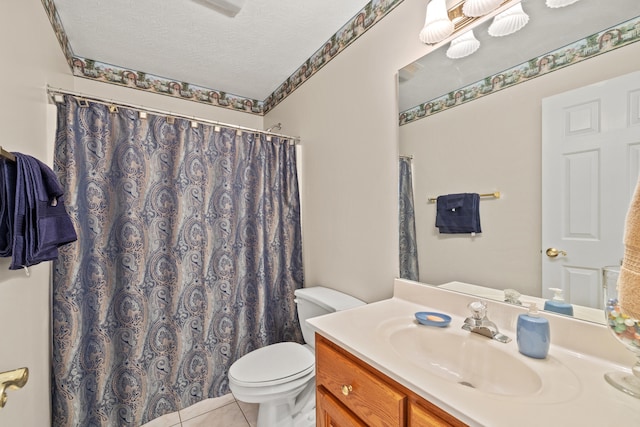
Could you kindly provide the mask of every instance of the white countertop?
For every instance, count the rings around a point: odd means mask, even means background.
[[[510,427],[515,426],[640,426],[640,400],[615,389],[604,380],[603,374],[617,369],[629,371],[634,359],[633,355],[617,342],[604,326],[556,315],[543,315],[550,320],[552,344],[547,359],[541,360],[528,358],[518,352],[515,331],[516,314],[525,312],[523,308],[488,301],[488,317],[496,323],[502,332],[512,338],[511,343],[505,344],[474,334],[482,345],[498,346],[494,350],[505,352],[538,373],[543,385],[537,391],[517,396],[496,394],[464,386],[420,367],[403,357],[403,349],[393,347],[386,337],[391,329],[406,326],[432,329],[439,334],[470,334],[460,329],[467,312],[467,303],[478,298],[404,280],[396,279],[393,298],[364,306],[307,320],[316,331],[398,382],[471,426]],[[434,311],[452,316],[452,324],[445,328],[415,326],[414,315],[416,311]]]

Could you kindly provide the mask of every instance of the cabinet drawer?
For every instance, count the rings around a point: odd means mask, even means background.
[[[318,408],[317,423],[317,427],[367,427],[367,425],[360,420],[347,409],[330,393],[323,387],[318,387],[316,395],[317,399],[317,410]]]
[[[447,427],[466,426],[466,425],[443,411],[429,404],[430,410],[410,400],[408,407],[408,421],[407,425],[410,427]]]
[[[317,372],[316,381],[318,387],[323,386],[334,396],[351,411],[370,426],[404,426],[406,399],[406,395],[380,379],[363,363],[340,351],[320,336],[316,335],[316,366]]]

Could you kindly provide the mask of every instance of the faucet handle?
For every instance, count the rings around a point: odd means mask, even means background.
[[[504,301],[511,304],[522,305],[522,302],[518,299],[522,296],[521,295],[517,290],[511,289],[505,289],[504,292]]]
[[[471,310],[473,318],[476,319],[480,320],[486,317],[487,307],[486,302],[482,301],[474,301],[468,304],[468,308]]]

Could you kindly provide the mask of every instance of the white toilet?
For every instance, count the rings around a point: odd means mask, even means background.
[[[250,352],[233,363],[229,370],[229,386],[236,399],[250,403],[259,403],[257,427],[315,427],[315,377],[314,332],[306,323],[306,319],[363,305],[364,302],[348,295],[325,287],[298,288],[295,292],[298,316],[306,345],[290,342],[273,344]]]

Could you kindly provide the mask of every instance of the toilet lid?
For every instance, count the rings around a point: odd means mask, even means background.
[[[284,342],[267,346],[250,352],[233,363],[229,370],[229,375],[236,383],[248,386],[272,385],[291,381],[313,372],[315,365],[315,358],[311,351],[301,344],[290,342]]]

